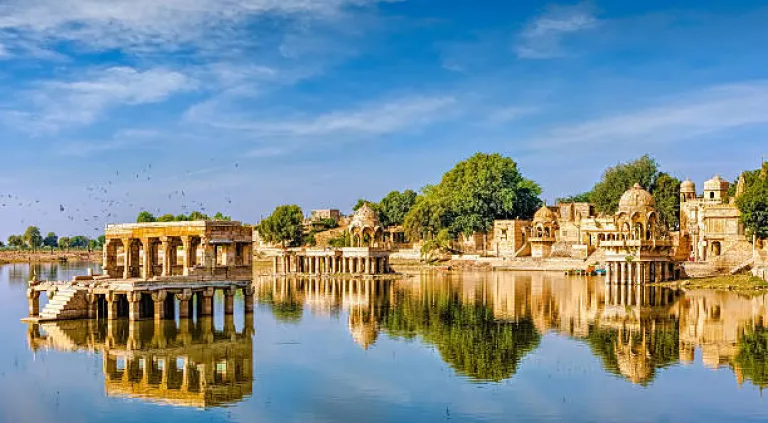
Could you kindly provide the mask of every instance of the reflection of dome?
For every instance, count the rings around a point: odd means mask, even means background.
[[[619,210],[634,209],[648,207],[655,207],[656,203],[652,195],[638,184],[636,183],[633,187],[625,192],[621,197],[619,204]]]
[[[556,220],[556,217],[553,211],[547,206],[542,206],[535,214],[533,220],[535,222],[551,222]]]
[[[694,193],[696,192],[696,188],[694,182],[689,179],[686,179],[685,181],[681,183],[680,190],[681,193]]]
[[[366,350],[377,341],[378,334],[377,325],[373,322],[367,322],[359,313],[351,312],[349,320],[349,330],[355,342]]]
[[[715,191],[728,190],[729,186],[729,182],[724,179],[718,174],[711,179],[705,182],[704,187],[705,191]]]

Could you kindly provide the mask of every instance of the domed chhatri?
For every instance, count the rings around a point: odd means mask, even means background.
[[[533,222],[553,222],[557,220],[555,213],[547,206],[542,206],[534,215]]]
[[[687,179],[681,183],[680,190],[681,193],[696,193],[696,187],[694,182],[689,179]]]
[[[625,192],[621,197],[619,204],[619,210],[627,212],[642,208],[655,208],[656,204],[655,200],[652,195],[639,184],[637,182],[633,187]]]
[[[729,186],[729,182],[724,179],[719,175],[715,175],[714,177],[708,180],[704,184],[705,190],[710,191],[708,190],[716,191],[724,189],[727,190]]]
[[[376,247],[381,240],[383,234],[383,230],[377,212],[366,203],[356,211],[349,225],[348,229],[352,237],[353,246],[361,247],[366,243],[371,247]],[[366,241],[366,235],[368,238]]]

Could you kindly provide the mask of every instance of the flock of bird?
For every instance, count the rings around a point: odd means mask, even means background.
[[[102,234],[105,225],[121,220],[132,219],[141,211],[148,211],[157,216],[165,213],[180,214],[188,214],[196,210],[206,214],[210,209],[205,202],[190,194],[195,189],[190,187],[198,183],[194,176],[195,172],[187,170],[181,183],[185,189],[178,188],[166,193],[168,209],[144,207],[148,203],[156,203],[158,185],[164,181],[153,180],[151,163],[136,171],[126,172],[116,171],[112,177],[102,183],[94,183],[84,187],[86,196],[80,201],[62,200],[55,203],[38,199],[30,199],[14,193],[0,193],[0,217],[3,210],[10,212],[14,209],[22,216],[18,232],[23,232],[28,225],[45,226],[46,222],[32,221],[31,216],[48,216],[55,213],[63,214],[69,222],[77,222],[82,231],[92,230],[95,236]],[[233,202],[231,196],[223,196],[216,210],[224,212]],[[167,180],[168,185],[179,185],[178,181]],[[239,169],[239,163],[234,163],[235,172]]]

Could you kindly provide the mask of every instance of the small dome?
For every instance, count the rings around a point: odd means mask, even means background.
[[[705,182],[704,187],[706,191],[715,191],[728,190],[729,182],[724,179],[718,174],[711,179]]]
[[[547,206],[543,206],[536,212],[533,218],[534,222],[551,222],[556,220],[556,216],[554,212]]]
[[[695,183],[689,179],[686,179],[685,181],[681,183],[680,190],[681,193],[695,193],[696,191]]]
[[[622,196],[619,203],[619,210],[629,210],[646,207],[655,207],[656,203],[652,195],[637,183],[633,187],[625,192]]]
[[[370,207],[368,203],[364,203],[355,213],[349,226],[351,228],[355,227],[362,228],[375,228],[379,227],[380,223],[378,215],[374,209]]]

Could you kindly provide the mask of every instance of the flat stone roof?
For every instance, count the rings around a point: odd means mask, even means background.
[[[178,227],[198,227],[221,226],[243,226],[240,221],[199,221],[190,221],[158,222],[136,223],[106,224],[106,230],[125,230],[130,229],[153,228]]]

